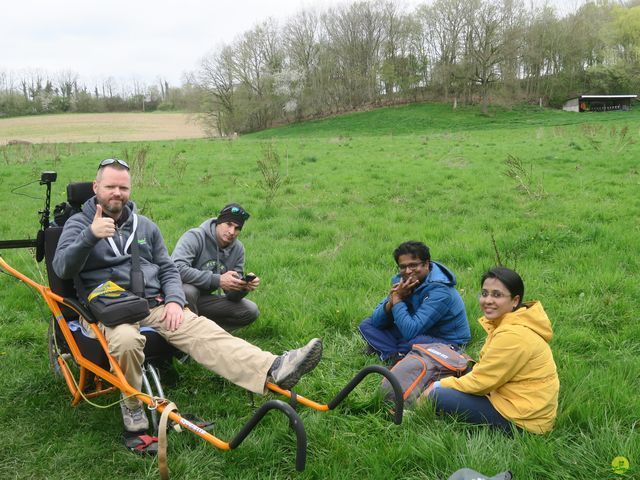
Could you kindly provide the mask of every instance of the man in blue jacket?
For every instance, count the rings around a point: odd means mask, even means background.
[[[401,244],[393,253],[399,272],[392,279],[392,287],[387,297],[380,302],[371,316],[362,321],[359,327],[360,332],[372,350],[378,354],[382,360],[393,362],[408,352],[413,344],[439,342],[459,347],[470,341],[470,330],[463,301],[456,289],[456,277],[447,267],[430,259],[429,249],[423,242],[409,241]]]

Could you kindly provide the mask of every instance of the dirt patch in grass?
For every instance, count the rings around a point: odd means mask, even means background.
[[[195,138],[205,138],[207,134],[193,115],[181,113],[104,113],[102,114],[75,114],[47,115],[0,119],[0,145],[11,143],[60,143],[164,140]]]

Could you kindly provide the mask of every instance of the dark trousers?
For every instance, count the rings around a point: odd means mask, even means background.
[[[510,433],[513,429],[521,430],[511,422],[502,416],[493,406],[487,397],[483,395],[475,395],[464,393],[454,389],[446,388],[438,388],[431,391],[428,396],[431,401],[435,403],[437,413],[455,414],[460,416],[464,421],[475,424],[483,424],[492,426]]]
[[[241,298],[236,300],[231,300],[224,295],[216,295],[201,291],[192,285],[188,284],[183,284],[183,288],[188,306],[196,314],[206,317],[212,320],[228,332],[231,332],[245,326],[249,325],[256,320],[259,315],[259,309],[255,303],[245,298]]]
[[[403,355],[409,352],[414,344],[439,343],[450,343],[442,339],[427,335],[419,335],[407,341],[402,336],[398,329],[394,324],[392,327],[381,329],[373,325],[370,318],[366,318],[360,324],[358,328],[365,341],[377,352],[381,360],[385,361],[399,354]]]

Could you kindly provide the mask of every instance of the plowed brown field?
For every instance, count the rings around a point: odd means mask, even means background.
[[[207,136],[201,125],[197,123],[193,115],[178,113],[103,113],[99,114],[71,114],[34,116],[0,119],[0,144],[29,142],[30,143],[60,143],[161,140],[174,139],[202,138]]]

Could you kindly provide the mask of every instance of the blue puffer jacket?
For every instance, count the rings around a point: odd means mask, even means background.
[[[448,268],[441,264],[431,261],[430,266],[430,272],[423,282],[417,286],[410,297],[394,305],[389,315],[385,312],[384,307],[389,298],[388,296],[378,304],[371,318],[372,324],[380,329],[389,327],[395,324],[406,341],[410,340],[418,335],[430,335],[460,345],[466,344],[470,339],[470,329],[463,301],[455,287],[456,283],[456,277]],[[398,283],[401,278],[399,274],[392,278],[392,284]]]

